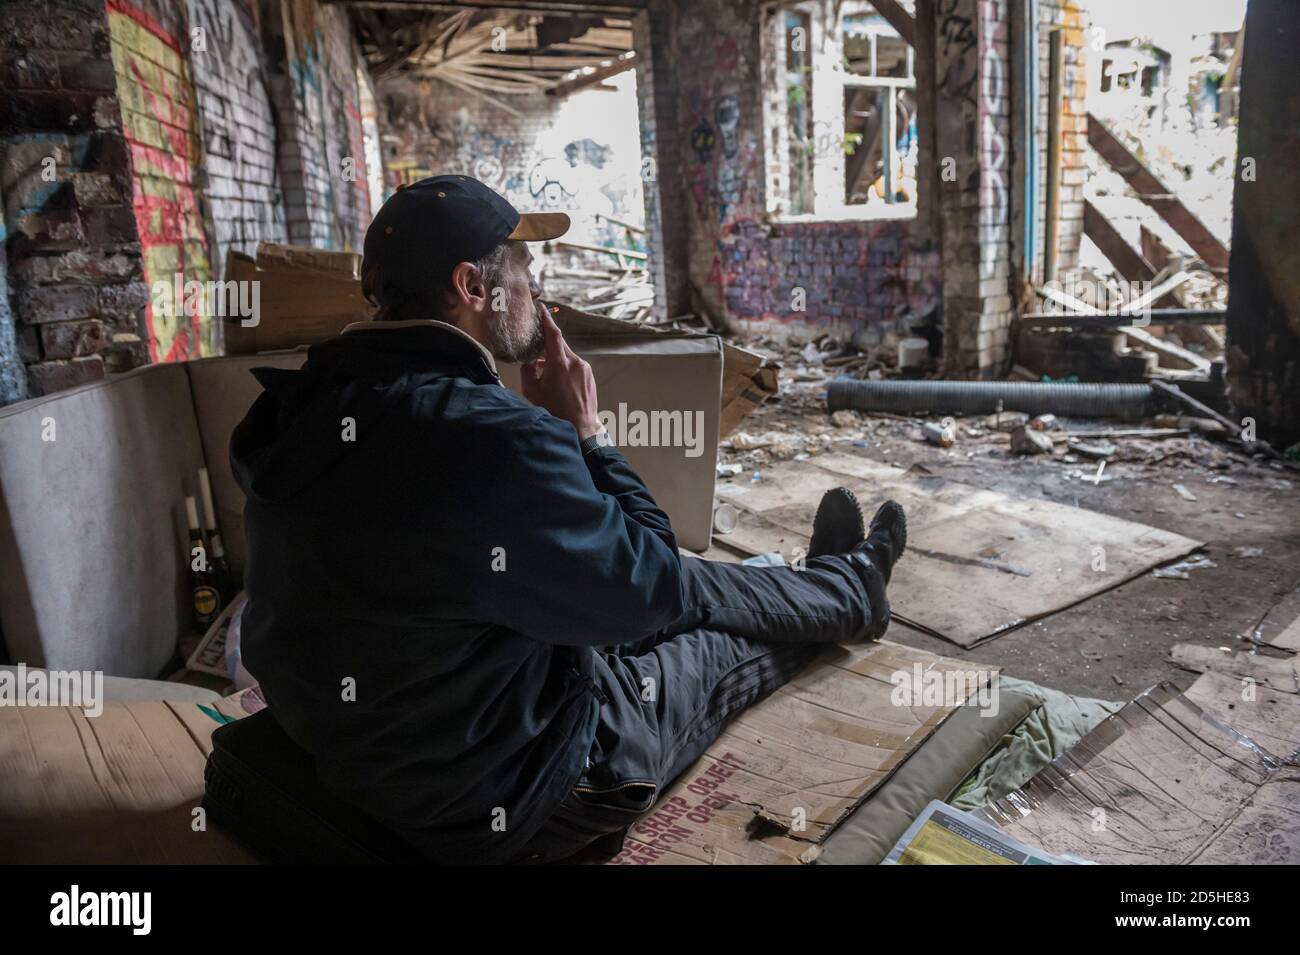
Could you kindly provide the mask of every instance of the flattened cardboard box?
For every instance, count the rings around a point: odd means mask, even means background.
[[[816,858],[821,840],[952,713],[957,704],[896,703],[892,677],[901,672],[962,673],[966,665],[917,650],[885,642],[829,649],[799,677],[734,720],[709,750],[635,825],[616,864],[729,863],[801,863]],[[192,823],[203,793],[203,771],[214,727],[256,711],[263,704],[255,689],[207,705],[158,701],[106,704],[102,715],[88,719],[77,707],[0,708],[0,859],[11,862],[64,863],[227,863],[256,861],[238,843],[215,827],[195,832]]]
[[[259,287],[260,321],[250,328],[233,319],[223,324],[226,354],[245,354],[300,347],[337,335],[349,323],[367,319],[373,310],[362,294],[359,276],[360,257],[353,253],[331,252],[308,247],[260,243],[256,259],[234,251],[227,256],[225,281],[258,281]],[[730,433],[746,415],[778,390],[776,364],[762,356],[724,341],[722,345],[723,371],[719,433],[724,436]],[[636,340],[671,337],[717,337],[700,333],[658,329],[582,312],[561,303],[557,321],[566,334],[589,339],[610,336]]]
[[[619,426],[611,430],[626,457],[671,520],[679,546],[702,553],[711,542],[713,497],[723,384],[724,348],[716,335],[662,334],[561,307],[557,319],[575,350],[591,364],[602,406]],[[234,563],[239,567],[244,559],[241,523],[243,500],[229,467],[227,451],[230,433],[260,391],[248,370],[263,365],[298,367],[304,359],[300,353],[280,353],[262,356],[243,355],[189,362],[189,372],[204,445],[210,465],[220,524]],[[519,393],[519,367],[501,363],[498,369],[506,386]],[[734,416],[753,397],[754,389],[740,388],[727,413]],[[747,354],[733,348],[739,359]]]
[[[1300,698],[1284,692],[1244,701],[1241,682],[1212,677],[1183,695],[1167,682],[1152,687],[1108,718],[1019,789],[981,811],[983,817],[1015,838],[1052,852],[1108,864],[1300,864],[1300,767],[1295,750],[1300,732]],[[1224,719],[1241,710],[1255,731],[1265,729],[1273,744],[1293,747],[1290,753],[1274,753]],[[1254,710],[1257,706],[1271,709],[1267,718]]]
[[[610,435],[670,519],[679,546],[701,552],[709,548],[712,530],[713,492],[716,469],[723,358],[717,337],[699,337],[592,335],[575,331],[565,333],[575,351],[590,363],[596,382],[602,416],[608,418]],[[503,384],[521,394],[520,369],[517,365],[498,364]]]
[[[229,836],[212,827],[195,830],[193,813],[202,798],[204,765],[211,748],[210,737],[214,728],[255,711],[264,704],[254,689],[208,704],[156,700],[105,703],[101,715],[89,717],[78,707],[0,707],[0,860],[11,863],[248,863],[256,860]]]
[[[796,864],[813,862],[828,835],[953,713],[965,696],[928,704],[925,699],[902,702],[896,694],[900,674],[954,674],[986,681],[998,671],[883,641],[869,644],[831,647],[798,677],[733,720],[699,761],[686,771],[631,828],[622,851],[610,864]]]

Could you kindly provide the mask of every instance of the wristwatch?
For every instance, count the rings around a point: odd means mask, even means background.
[[[607,430],[602,427],[599,431],[582,440],[581,445],[581,450],[584,456],[591,451],[600,447],[613,446],[615,443]]]

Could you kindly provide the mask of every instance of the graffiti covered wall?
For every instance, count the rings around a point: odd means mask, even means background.
[[[680,66],[671,88],[676,108],[675,138],[682,144],[681,172],[687,201],[660,209],[668,232],[675,227],[686,231],[691,285],[700,308],[725,320],[789,320],[834,325],[875,338],[903,305],[920,312],[939,301],[941,272],[938,245],[915,220],[866,220],[786,221],[766,215],[764,150],[776,147],[764,141],[764,89],[777,81],[762,60],[760,4],[751,0],[703,0],[662,4],[665,14],[673,18],[669,59]]]
[[[283,56],[271,73],[272,96],[280,113],[279,166],[284,193],[290,242],[338,250],[359,250],[371,215],[360,110],[358,71],[361,65],[345,9],[340,6],[323,5],[315,0],[283,0],[270,6],[274,13],[265,26],[283,49]]]
[[[614,90],[587,89],[559,99],[543,96],[501,97],[514,113],[480,100],[466,101],[466,94],[440,83],[385,77],[378,86],[379,103],[389,137],[384,153],[387,189],[439,173],[466,173],[489,184],[522,211],[565,211],[574,222],[568,240],[598,245],[629,246],[627,230],[609,221],[613,219],[641,227],[645,221],[635,75],[631,70],[607,80]]]
[[[126,0],[108,0],[108,17],[124,134],[129,145],[133,172],[133,206],[139,233],[145,278],[152,292],[156,283],[170,283],[178,273],[187,281],[207,282],[213,278],[210,248],[198,202],[194,173],[203,160],[197,106],[189,66],[176,35],[187,36],[183,22],[169,27],[149,11]],[[146,343],[151,361],[177,361],[216,353],[221,336],[210,318],[169,307],[172,296],[151,296],[145,310]]]
[[[200,119],[204,155],[203,170],[206,181],[203,193],[211,229],[213,270],[224,274],[227,254],[233,250],[254,254],[259,241],[286,242],[287,232],[275,160],[276,131],[259,51],[260,38],[248,5],[230,0],[187,0],[191,33],[189,59]]]

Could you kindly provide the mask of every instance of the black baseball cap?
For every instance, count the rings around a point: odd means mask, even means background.
[[[480,181],[466,175],[441,175],[423,179],[400,189],[384,203],[367,230],[363,245],[364,260],[382,266],[385,286],[409,287],[417,282],[423,287],[431,280],[446,281],[457,263],[477,260],[507,240],[540,241],[561,237],[570,227],[570,217],[563,213],[519,213],[508,200]]]

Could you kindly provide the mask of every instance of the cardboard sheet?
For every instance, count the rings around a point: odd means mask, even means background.
[[[957,708],[957,702],[935,701],[937,706],[896,703],[894,673],[912,673],[918,664],[925,673],[965,673],[981,669],[986,676],[997,671],[884,641],[830,649],[791,683],[737,717],[697,763],[682,776],[632,828],[616,864],[796,864],[816,860],[825,838]]]
[[[710,541],[724,360],[719,339],[713,336],[624,335],[596,336],[576,329],[566,333],[574,350],[590,363],[600,398],[600,411],[611,418],[610,435],[669,517],[679,545],[692,550],[706,550]],[[516,364],[498,364],[503,385],[520,394],[520,369]]]
[[[1300,651],[1300,586],[1285,594],[1268,612],[1258,625],[1242,636],[1253,641],[1293,652]]]
[[[1170,652],[1170,661],[1187,670],[1204,673],[1211,672],[1225,674],[1241,682],[1247,680],[1283,693],[1300,694],[1300,663],[1295,656],[1280,657],[1248,652],[1235,652],[1228,648],[1208,647],[1184,643],[1174,645]]]
[[[1021,788],[981,812],[982,817],[1017,839],[1053,852],[1109,864],[1300,863],[1300,766],[1267,748],[1166,683],[1151,688],[1101,724]],[[1241,689],[1221,682],[1198,691],[1221,712]],[[1296,739],[1300,708],[1288,701],[1274,730]]]
[[[788,561],[795,546],[806,549],[813,516],[823,492],[840,484],[856,493],[869,519],[880,500],[893,497],[908,510],[909,551],[896,570],[889,592],[895,617],[966,648],[1084,600],[1198,548],[1201,542],[1145,525],[1039,499],[1017,498],[923,474],[913,474],[854,455],[831,453],[802,462],[788,462],[765,469],[758,484],[744,479],[717,485],[716,496],[741,511],[736,531],[717,540],[750,554],[780,550]]]
[[[155,700],[105,704],[103,713],[90,719],[77,707],[0,707],[0,779],[4,779],[0,810],[0,860],[7,863],[66,864],[129,863],[243,863],[255,861],[233,838],[213,827],[195,832],[193,811],[199,807],[203,791],[203,773],[213,729],[262,705],[259,696],[248,691],[208,704]]]

